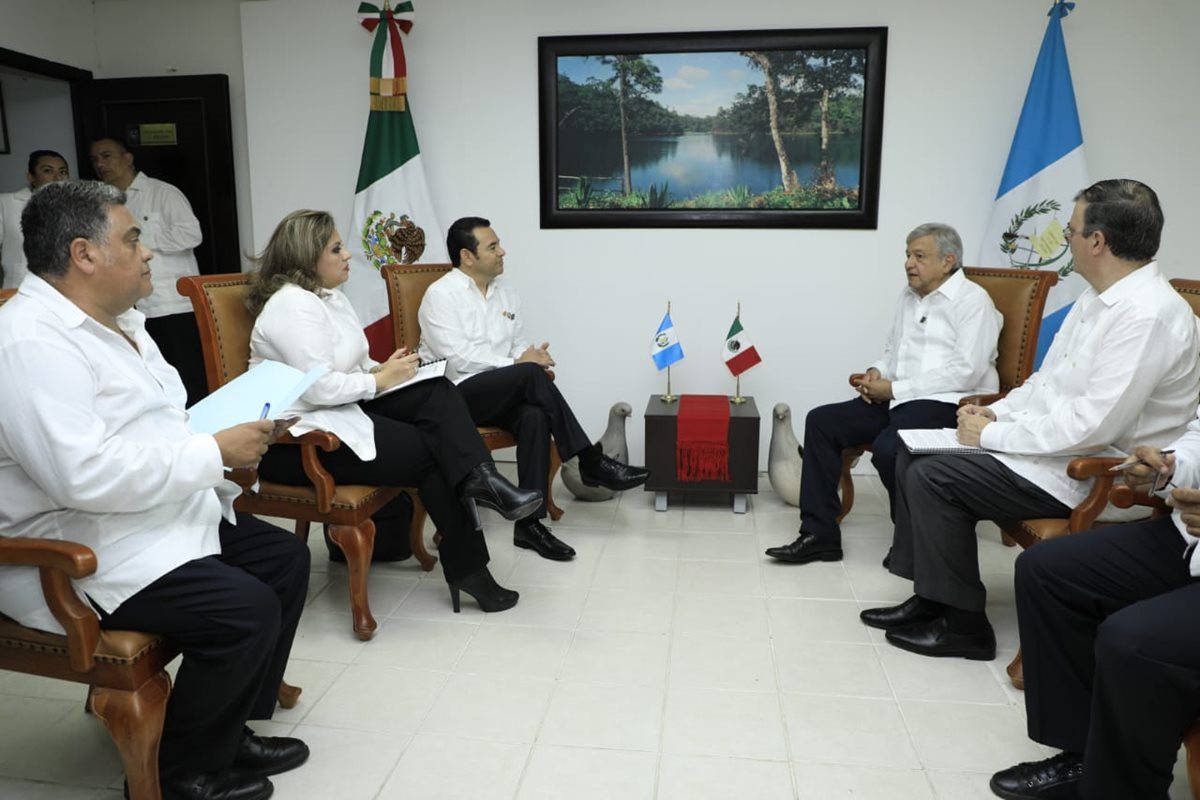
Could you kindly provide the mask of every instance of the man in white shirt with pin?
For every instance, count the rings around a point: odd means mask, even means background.
[[[445,359],[476,424],[496,426],[512,432],[517,440],[518,483],[522,489],[541,491],[543,498],[548,497],[549,449],[551,436],[563,462],[578,455],[582,483],[622,491],[645,483],[649,471],[623,464],[602,453],[600,446],[591,442],[551,378],[552,359],[546,342],[536,347],[524,337],[519,295],[502,277],[505,253],[489,221],[480,217],[465,217],[453,222],[447,234],[447,249],[455,269],[428,287],[419,310],[422,360]],[[531,516],[514,523],[514,544],[552,560],[570,560],[576,551],[558,538],[542,522],[547,513],[544,500]]]
[[[159,752],[160,780],[166,800],[266,800],[273,788],[267,776],[297,767],[308,758],[308,748],[298,739],[257,737],[245,724],[250,719],[270,719],[305,599],[309,572],[309,550],[296,536],[231,508],[241,488],[226,480],[224,469],[256,465],[272,440],[274,424],[268,420],[244,423],[211,435],[192,433],[183,407],[184,389],[175,370],[164,361],[133,305],[152,291],[149,252],[119,190],[96,181],[53,183],[34,193],[23,213],[24,246],[30,273],[0,312],[0,536],[75,540],[96,552],[96,571],[72,584],[82,599],[97,610],[101,628],[159,633],[184,654],[168,703]],[[44,601],[38,571],[35,567],[0,566],[0,612],[31,628],[62,631]]]
[[[126,193],[126,205],[141,227],[143,244],[155,254],[155,268],[153,272],[154,293],[138,303],[138,309],[147,317],[146,328],[168,362],[178,371],[187,391],[188,406],[203,398],[208,392],[197,325],[190,301],[176,290],[178,277],[198,274],[199,270],[193,250],[203,242],[200,225],[186,196],[175,186],[147,175],[136,167],[133,155],[124,141],[112,135],[93,140],[90,150],[91,163],[98,178]]]
[[[958,438],[963,444],[983,446],[988,454],[911,456],[902,452],[897,464],[897,496],[891,572],[914,581],[915,594],[900,605],[862,611],[863,623],[885,630],[888,643],[921,655],[990,660],[995,657],[995,635],[985,613],[986,591],[980,578],[975,527],[980,519],[1066,518],[1090,490],[1087,482],[1070,479],[1065,468],[1074,456],[1125,453],[1137,445],[1162,446],[1179,436],[1195,412],[1200,383],[1200,338],[1194,313],[1163,276],[1155,260],[1164,218],[1155,191],[1136,180],[1103,180],[1079,192],[1066,234],[1077,272],[1089,285],[1073,305],[1037,373],[992,406],[967,406],[959,410]]]
[[[897,452],[902,449],[898,429],[954,427],[958,400],[967,395],[996,392],[999,386],[995,363],[1002,318],[986,291],[961,273],[963,244],[957,232],[947,224],[927,223],[916,228],[906,237],[906,281],[882,357],[863,373],[851,377],[861,398],[813,408],[806,417],[800,497],[801,523],[798,538],[790,544],[766,549],[766,554],[782,562],[840,561],[843,555],[839,522],[841,503],[838,491],[843,449],[871,443],[872,461],[889,495],[894,516],[894,477]]]

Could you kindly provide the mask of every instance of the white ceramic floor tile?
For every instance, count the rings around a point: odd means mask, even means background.
[[[916,769],[921,766],[910,741],[898,704],[892,700],[784,694],[783,701],[792,761],[808,763],[845,764]]]
[[[928,775],[937,800],[993,800],[997,796],[989,789],[989,783],[992,773],[976,773],[929,770]],[[998,770],[1010,765],[996,766]]]
[[[633,558],[606,554],[600,561],[593,578],[593,586],[597,588],[648,591],[670,592],[675,589],[676,583],[677,563],[673,560],[665,559]]]
[[[554,685],[551,680],[495,675],[470,675],[454,674],[449,677],[421,726],[420,732],[455,737],[531,744],[540,725]]]
[[[562,629],[515,626],[481,626],[455,665],[454,672],[481,674],[507,674],[525,677],[554,678],[559,674],[565,654],[571,641],[573,631]]]
[[[674,627],[676,633],[691,634],[705,634],[740,639],[760,639],[769,635],[769,624],[765,598],[727,595],[680,593],[676,597]]]
[[[763,561],[762,571],[768,595],[775,597],[851,600],[855,599],[850,580],[840,562],[819,562],[807,564],[791,564],[771,559]]]
[[[679,558],[689,560],[752,562],[757,563],[761,555],[756,538],[739,533],[709,532],[685,532],[680,541]]]
[[[869,643],[868,629],[859,619],[860,607],[852,601],[771,598],[767,601],[773,636],[778,639],[820,642]]]
[[[656,753],[569,747],[539,744],[535,747],[517,795],[517,800],[560,800],[568,796],[573,800],[651,800],[654,796],[655,771],[657,758]]]
[[[410,800],[417,797],[423,800],[510,800],[513,796],[528,756],[529,746],[525,744],[459,739],[454,737],[423,734],[413,738],[383,789],[378,795],[379,800]]]
[[[0,797],[15,800],[124,800],[121,789],[67,786],[61,783],[48,783],[5,778],[0,778]]]
[[[884,644],[878,648],[880,660],[899,699],[991,704],[1008,704],[1008,698],[987,662],[945,658],[932,658],[915,654]]]
[[[588,594],[577,626],[582,630],[598,630],[655,633],[667,633],[670,628],[674,604],[674,595],[668,591],[656,591],[595,588]]]
[[[957,771],[992,772],[1022,761],[1034,761],[1049,757],[1053,752],[1030,741],[1025,735],[1026,727],[1023,715],[1010,706],[999,706],[922,702],[901,702],[901,709],[919,758],[926,769]]]
[[[373,800],[393,770],[410,738],[406,735],[368,732],[300,725],[291,733],[308,744],[311,752],[309,761],[297,769],[272,777],[276,797],[292,800],[327,800],[332,797],[341,800]]]
[[[764,596],[765,592],[759,563],[724,562],[710,561],[679,561],[678,588],[680,592],[723,595]]]
[[[296,724],[304,719],[316,704],[345,670],[347,665],[335,662],[311,661],[293,657],[289,661],[285,674],[285,681],[301,689],[302,693],[296,706],[291,709],[276,708],[272,721]]]
[[[578,623],[586,595],[583,589],[576,587],[557,587],[529,586],[511,583],[507,587],[520,592],[520,600],[516,606],[500,613],[486,614],[479,612],[484,625],[508,625],[539,626],[555,628],[573,628]]]
[[[304,719],[305,724],[391,734],[410,734],[415,732],[448,677],[445,673],[371,665],[350,665],[335,681]]]
[[[860,766],[809,764],[793,764],[799,800],[934,800],[934,794],[924,771],[893,768],[871,768]]]
[[[781,691],[787,692],[892,699],[893,692],[874,646],[866,644],[823,643],[819,647],[797,639],[777,639],[774,643],[774,652]]]
[[[462,615],[447,614],[441,621],[426,620],[396,616],[382,621],[374,639],[360,651],[355,663],[443,671],[451,671],[480,627],[474,617],[458,621]]]
[[[565,657],[560,679],[576,683],[637,686],[664,684],[668,662],[669,636],[665,633],[647,633],[620,631],[599,631],[577,630]]]
[[[705,689],[672,689],[668,694],[663,739],[663,752],[681,755],[703,755],[783,760],[787,758],[778,696],[773,694],[725,691]]]
[[[723,689],[738,691],[777,692],[770,642],[765,638],[732,642],[725,638],[699,634],[680,634],[674,637],[668,681],[671,687]]]
[[[0,776],[99,788],[110,787],[123,773],[120,758],[115,746],[102,724],[95,718],[85,714],[82,702],[11,696],[0,697]]]
[[[664,689],[660,687],[607,686],[584,684],[558,683],[537,740],[544,744],[655,752],[658,748],[661,725]]]
[[[657,800],[726,800],[730,798],[753,798],[757,800],[788,800],[793,797],[792,778],[787,763],[746,759],[667,755],[663,757],[660,772]]]

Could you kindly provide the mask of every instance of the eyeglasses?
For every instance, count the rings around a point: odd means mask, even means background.
[[[1065,239],[1070,240],[1076,233],[1076,232],[1069,223],[1063,230],[1063,234]]]

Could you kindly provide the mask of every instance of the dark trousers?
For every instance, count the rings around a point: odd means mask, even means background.
[[[592,444],[567,403],[543,368],[533,363],[521,363],[480,373],[461,382],[458,386],[469,408],[475,424],[499,427],[513,434],[517,441],[518,484],[521,488],[541,491],[544,497],[548,495],[549,449],[551,435],[564,462]],[[529,518],[542,520],[547,514],[544,501]]]
[[[914,580],[915,594],[959,609],[982,612],[986,604],[986,590],[980,578],[975,528],[979,520],[1006,521],[1033,518],[1066,518],[1072,509],[989,455],[933,455],[913,456],[903,447],[896,466],[895,525],[890,566],[891,573]]]
[[[207,381],[196,320],[193,311],[146,319],[146,330],[155,342],[166,361],[174,367],[179,374],[187,392],[187,407],[191,406],[208,395]]]
[[[801,509],[801,531],[840,544],[841,534],[837,519],[841,512],[841,503],[838,491],[842,467],[842,450],[870,442],[873,462],[889,495],[890,509],[894,518],[894,476],[897,453],[903,446],[897,433],[898,429],[954,427],[958,408],[952,403],[924,400],[909,401],[890,409],[887,404],[875,404],[856,399],[812,408],[806,417],[803,450],[800,505]]]
[[[236,527],[223,521],[220,526],[221,554],[185,563],[144,588],[110,614],[101,613],[101,628],[159,633],[181,650],[183,657],[168,703],[159,757],[162,770],[214,771],[231,766],[247,719],[270,719],[305,600],[309,576],[309,549],[296,536],[248,515],[239,514]]]
[[[1200,626],[1195,615],[1200,605],[1200,582],[1191,577],[1183,557],[1184,542],[1170,519],[1165,518],[1099,529],[1041,543],[1021,554],[1016,562],[1015,593],[1024,659],[1025,697],[1030,738],[1049,746],[1086,755],[1080,795],[1089,800],[1166,800],[1172,769],[1184,732],[1200,715]]]
[[[374,424],[376,459],[363,461],[344,445],[331,453],[318,451],[318,458],[338,483],[391,486],[417,486],[421,500],[443,537],[438,551],[446,580],[451,583],[469,575],[487,564],[489,557],[483,534],[476,530],[455,488],[472,468],[490,459],[460,393],[451,382],[443,378],[421,382],[361,405]],[[307,485],[298,447],[278,446],[270,448],[258,466],[261,474],[269,480],[292,485]]]

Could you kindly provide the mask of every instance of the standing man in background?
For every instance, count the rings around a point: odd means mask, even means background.
[[[175,186],[149,176],[136,168],[133,155],[123,141],[113,136],[104,136],[93,140],[90,149],[91,163],[98,178],[126,193],[126,205],[140,226],[142,243],[155,254],[152,276],[153,293],[137,303],[137,307],[146,317],[146,328],[167,361],[179,372],[187,391],[187,402],[189,406],[208,394],[197,327],[190,301],[178,293],[175,283],[179,277],[199,274],[199,269],[193,250],[202,240],[200,225],[185,195]]]
[[[20,217],[33,192],[45,184],[70,179],[70,172],[66,160],[57,152],[50,150],[34,150],[28,158],[27,187],[12,193],[0,195],[0,288],[17,288],[27,272],[20,226]]]

